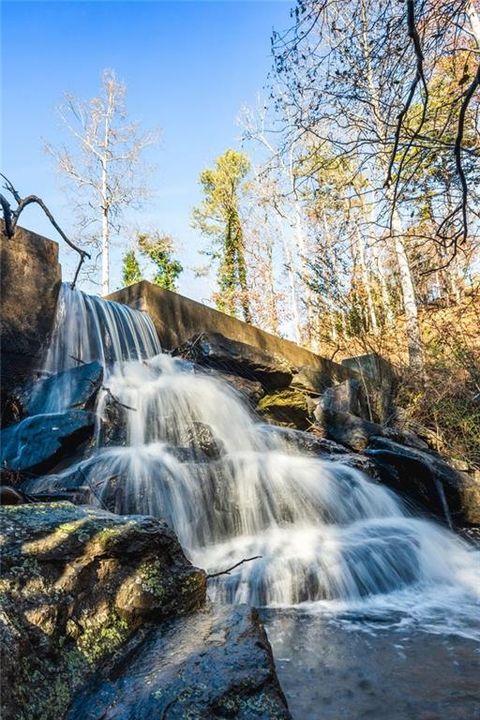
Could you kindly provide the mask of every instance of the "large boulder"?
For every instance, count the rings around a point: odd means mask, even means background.
[[[255,381],[260,382],[263,388],[268,391],[288,386],[292,378],[292,369],[283,357],[270,354],[260,349],[239,341],[229,339],[218,333],[205,332],[193,337],[183,345],[173,351],[173,356],[180,356],[203,366],[216,369],[226,373],[240,376]]]
[[[135,649],[126,665],[113,664],[82,691],[74,701],[65,720],[148,720],[159,718],[166,720],[210,720],[214,718],[246,720],[286,720],[290,718],[285,699],[276,677],[270,645],[256,611],[246,607],[228,608],[211,607],[206,611],[171,621],[148,635]]]
[[[81,410],[71,410],[64,413],[57,413],[41,415],[26,418],[20,422],[10,426],[0,432],[0,462],[3,467],[15,472],[33,474],[41,474],[52,469],[65,459],[71,459],[92,439],[95,420],[93,413]]]
[[[316,422],[315,430],[326,437],[357,452],[365,450],[373,437],[384,437],[411,447],[427,452],[429,448],[426,443],[413,433],[382,425],[365,419],[351,413],[334,410],[317,405],[314,413]]]
[[[86,507],[80,508],[68,503],[11,506],[1,509],[2,530],[1,627],[3,653],[2,716],[7,720],[56,720],[64,715],[74,692],[99,665],[113,656],[119,658],[125,645],[135,632],[148,624],[193,611],[205,601],[206,575],[187,561],[174,535],[163,522],[139,516],[123,517]]]
[[[436,453],[406,446],[385,437],[370,437],[369,447],[364,453],[377,464],[378,471],[383,481],[407,496],[429,511],[458,525],[480,524],[480,483],[468,475],[453,468]]]

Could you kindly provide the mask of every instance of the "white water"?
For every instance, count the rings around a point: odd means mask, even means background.
[[[472,634],[478,608],[480,581],[479,553],[451,532],[430,521],[412,516],[397,495],[348,466],[290,452],[284,445],[280,434],[260,432],[260,426],[234,391],[215,377],[195,373],[189,364],[160,353],[158,342],[148,316],[75,293],[64,293],[55,338],[48,357],[51,371],[67,368],[71,354],[84,360],[98,358],[106,365],[105,385],[127,407],[127,447],[102,447],[100,430],[99,445],[91,457],[76,466],[82,477],[94,491],[99,503],[121,513],[147,513],[168,519],[192,561],[212,573],[230,567],[243,558],[262,556],[211,583],[212,594],[217,600],[265,605],[298,605],[310,611],[345,612],[369,608],[371,612],[402,611],[402,616],[433,630]],[[203,454],[205,429],[209,429],[216,453]],[[105,391],[99,398],[97,410],[99,419],[105,414],[108,397]],[[70,469],[56,479],[60,485]],[[126,344],[123,333],[131,333]]]

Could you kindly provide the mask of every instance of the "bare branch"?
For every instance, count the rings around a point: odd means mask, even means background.
[[[208,574],[206,576],[207,579],[218,577],[222,575],[230,575],[231,571],[244,564],[245,563],[253,561],[257,559],[261,559],[263,556],[253,556],[255,557],[245,558],[225,570],[214,573]]]

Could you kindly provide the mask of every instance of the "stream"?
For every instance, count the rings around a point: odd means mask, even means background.
[[[247,603],[261,607],[280,678],[295,720],[365,719],[472,720],[480,717],[480,699],[478,694],[480,621],[479,617],[480,563],[478,550],[445,527],[415,515],[398,495],[349,466],[304,455],[285,444],[281,433],[262,425],[237,393],[217,377],[197,371],[190,363],[162,353],[151,321],[145,314],[62,287],[60,297],[55,330],[45,363],[47,372],[61,372],[81,361],[100,360],[105,366],[104,388],[97,401],[96,446],[89,456],[45,481],[61,488],[65,478],[78,471],[94,488],[98,503],[116,512],[149,514],[167,519],[192,562],[213,574],[245,558],[258,557],[211,583],[211,598],[218,603]],[[102,422],[112,396],[121,404],[125,442],[117,444],[103,437]],[[58,411],[69,407],[68,388],[63,388],[48,410]],[[42,479],[34,487],[42,491]]]

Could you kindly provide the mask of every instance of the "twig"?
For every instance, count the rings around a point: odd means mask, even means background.
[[[209,579],[214,578],[223,575],[230,575],[231,571],[235,569],[245,563],[250,562],[257,559],[261,559],[263,556],[253,556],[255,557],[245,558],[234,565],[230,567],[225,570],[214,573],[208,574],[207,573],[206,578]]]
[[[120,401],[119,399],[115,397],[109,388],[105,386],[102,386],[101,389],[105,391],[109,398],[115,403],[128,410],[135,411],[137,411],[137,408],[132,407],[125,404]]]
[[[82,359],[70,354],[69,357],[75,361],[80,364],[86,364],[86,361]]]

